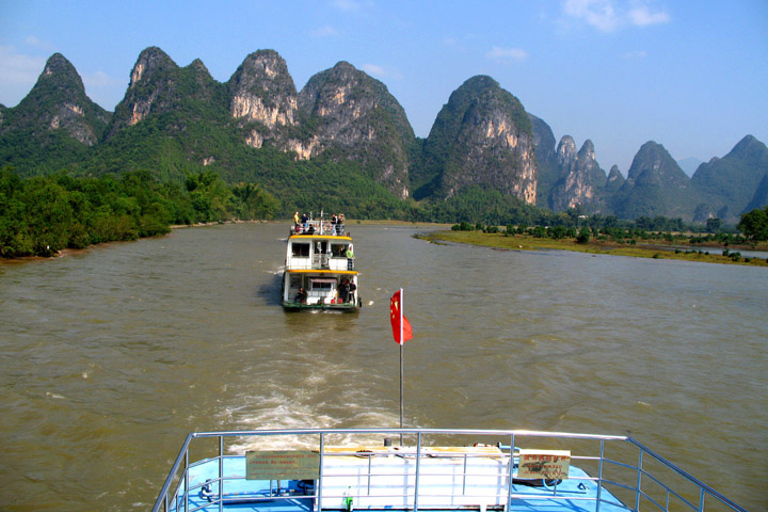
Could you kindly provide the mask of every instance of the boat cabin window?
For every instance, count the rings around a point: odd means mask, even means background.
[[[310,289],[313,291],[321,291],[330,292],[334,290],[335,286],[335,280],[331,279],[310,279]]]
[[[292,257],[309,257],[310,249],[310,243],[304,243],[292,242]]]
[[[332,244],[331,247],[332,257],[346,257],[346,247],[348,247],[344,244]]]

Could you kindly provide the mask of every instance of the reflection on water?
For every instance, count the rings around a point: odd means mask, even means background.
[[[414,328],[414,339],[404,346],[406,424],[425,427],[520,428],[633,435],[749,509],[765,509],[767,397],[768,274],[765,269],[555,252],[531,253],[428,243],[412,238],[412,228],[353,227],[365,308],[358,314],[284,313],[278,303],[287,225],[253,224],[179,230],[166,238],[100,247],[59,259],[0,265],[0,408],[3,460],[0,471],[4,486],[3,503],[15,510],[123,510],[150,506],[187,432],[197,430],[279,427],[386,427],[399,425],[399,354],[388,323],[388,299],[397,288],[404,288],[405,312]],[[743,471],[722,471],[720,464],[734,457]]]

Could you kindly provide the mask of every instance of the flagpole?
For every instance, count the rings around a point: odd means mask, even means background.
[[[400,331],[399,335],[400,355],[400,428],[403,428],[403,387],[403,347],[404,343],[403,334],[403,289],[400,287],[400,303],[399,312],[400,318],[399,323]],[[403,446],[403,435],[401,432],[400,437],[400,446]]]

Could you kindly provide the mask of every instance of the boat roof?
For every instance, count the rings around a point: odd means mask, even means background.
[[[338,240],[352,242],[352,236],[342,236],[328,235],[316,234],[296,233],[289,236],[289,240],[308,240],[312,239],[323,240]]]

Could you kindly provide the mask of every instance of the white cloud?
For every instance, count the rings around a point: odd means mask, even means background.
[[[120,85],[120,83],[109,76],[109,75],[102,71],[98,71],[90,74],[83,75],[82,78],[83,82],[86,87],[111,87],[116,85]]]
[[[45,65],[47,59],[43,57],[36,57],[22,54],[13,46],[0,45],[0,102],[6,106],[11,106],[15,105],[28,94],[36,82]]]
[[[632,24],[640,27],[662,23],[666,23],[670,21],[670,17],[668,13],[664,11],[659,11],[651,12],[650,8],[646,5],[640,5],[629,11],[629,18]]]
[[[486,53],[486,57],[490,59],[519,61],[518,62],[525,60],[528,55],[524,50],[516,48],[509,48],[493,47],[493,49]]]
[[[46,51],[55,51],[56,49],[55,45],[46,41],[42,41],[35,36],[31,35],[24,40],[25,44],[34,48]]]
[[[622,57],[626,59],[632,59],[630,60],[641,59],[647,57],[647,53],[648,52],[640,50],[642,51],[636,51],[625,53]]]
[[[330,0],[329,5],[336,10],[347,13],[362,13],[369,12],[376,7],[373,0]]]
[[[364,64],[361,69],[368,74],[372,76],[384,79],[387,78],[398,80],[402,79],[402,75],[399,71],[392,69],[386,68],[382,66],[374,64]]]
[[[338,35],[338,31],[333,27],[329,25],[324,26],[319,28],[313,31],[312,35],[316,37],[334,37]]]
[[[47,59],[42,57],[36,57],[22,54],[13,46],[0,46],[0,84],[27,84],[31,87],[36,81],[38,77],[44,68]]]
[[[563,7],[563,12],[568,16],[582,20],[600,30],[606,32],[614,31],[618,26],[620,22],[619,18],[614,7],[614,2],[611,0],[566,0]]]
[[[443,43],[445,46],[452,47],[458,47],[459,45],[458,41],[453,37],[447,37],[443,39]]]
[[[337,9],[345,12],[356,11],[360,9],[360,3],[354,0],[333,0],[331,3],[332,6]]]
[[[385,73],[384,68],[380,66],[372,64],[365,64],[361,67],[365,72],[371,75],[379,76],[383,76]]]
[[[632,0],[628,2],[624,0],[564,0],[562,12],[568,17],[585,22],[603,32],[612,32],[623,26],[630,25],[641,27],[663,23],[671,21],[670,15],[663,9],[653,9],[648,0]]]

